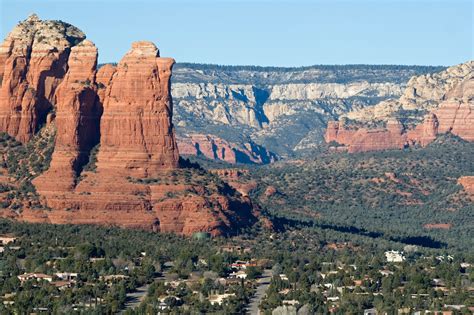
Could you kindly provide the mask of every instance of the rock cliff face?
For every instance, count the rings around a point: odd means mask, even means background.
[[[151,177],[159,170],[177,168],[179,156],[174,136],[172,121],[172,106],[169,81],[174,60],[169,58],[159,58],[156,46],[149,42],[135,42],[131,49],[119,63],[111,81],[105,92],[104,101],[104,112],[101,122],[101,144],[98,159],[98,168],[106,170],[125,170],[130,176],[141,177]]]
[[[358,152],[389,149],[399,149],[416,144],[425,146],[435,140],[438,134],[451,133],[469,141],[474,141],[474,76],[473,61],[458,66],[450,68],[440,74],[411,79],[408,87],[404,94],[399,100],[382,103],[373,107],[372,115],[366,116],[360,113],[369,113],[369,108],[355,114],[348,113],[347,117],[356,118],[351,124],[344,118],[337,122],[329,122],[324,139],[329,143],[335,142],[345,147],[335,147],[336,150],[347,150],[351,152]],[[422,118],[418,124],[413,117],[405,117],[410,114],[410,110],[415,110],[418,116],[429,109],[431,111]],[[374,128],[367,125],[374,121],[388,121],[385,128]],[[409,112],[404,115],[399,112],[400,108]],[[396,106],[385,106],[390,102]],[[401,125],[400,121],[404,121],[405,125]],[[418,93],[412,91],[423,91]],[[396,112],[399,116],[395,117]]]
[[[160,57],[157,47],[152,42],[136,42],[116,67],[108,65],[97,70],[97,49],[80,31],[62,22],[41,21],[35,15],[18,26],[3,45],[15,47],[18,38],[24,39],[31,29],[37,34],[44,34],[50,25],[56,25],[70,40],[69,27],[81,34],[80,41],[64,42],[47,37],[47,49],[36,63],[42,66],[30,68],[25,65],[34,63],[33,55],[13,62],[11,49],[4,63],[1,104],[2,115],[2,129],[22,141],[28,141],[41,123],[41,115],[47,114],[47,128],[57,129],[50,168],[32,180],[43,202],[50,210],[26,208],[21,212],[0,211],[0,215],[35,222],[114,225],[190,235],[202,231],[215,235],[235,232],[238,227],[254,224],[257,219],[251,201],[211,174],[199,169],[182,168],[179,164],[179,155],[172,122],[173,107],[170,91],[170,79],[174,59]],[[35,93],[25,101],[25,92],[31,86],[35,86]],[[26,107],[12,108],[14,100],[21,100]],[[63,53],[56,59],[52,58],[58,51]],[[60,65],[63,72],[56,72]],[[19,82],[19,88],[13,85]]]
[[[450,98],[450,94],[460,82],[469,78],[473,74],[474,61],[468,61],[468,62],[447,68],[448,69],[435,73],[431,73],[424,75],[412,77],[408,82],[404,92],[398,99],[390,99],[374,106],[352,111],[343,116],[353,120],[364,122],[368,122],[376,120],[386,121],[399,116],[401,111],[405,112],[403,115],[419,116],[420,113],[433,111],[439,107],[440,103]]]
[[[196,134],[190,134],[183,137],[178,137],[177,139],[180,155],[192,155],[203,156],[209,159],[224,161],[229,163],[264,164],[274,162],[277,158],[276,156],[262,147],[252,142],[236,143],[232,143],[212,135]]]
[[[219,67],[210,65],[178,65],[173,77],[172,95],[175,102],[177,133],[182,139],[191,134],[205,134],[213,138],[220,138],[241,148],[245,147],[249,140],[265,149],[261,152],[271,152],[283,158],[296,156],[320,146],[324,141],[324,133],[327,122],[351,111],[364,108],[390,98],[397,98],[401,96],[408,80],[412,75],[433,71],[438,68],[365,66],[318,66],[302,68]],[[249,155],[248,161],[255,160]],[[188,144],[194,140],[187,138]],[[267,159],[259,158],[262,162]]]
[[[67,72],[67,61],[72,46],[82,41],[86,37],[80,30],[66,23],[55,21],[40,21],[36,15],[32,15],[15,27],[5,40],[0,47],[0,74],[1,78],[0,101],[0,131],[7,132],[21,142],[25,142],[29,140],[41,124],[45,123],[48,112],[54,110],[55,104],[55,91]]]
[[[95,81],[95,71],[97,63],[97,49],[92,42],[85,40],[78,45],[72,47],[68,62],[68,70],[63,80],[58,86],[55,97],[56,108],[55,123],[57,130],[55,142],[55,148],[52,158],[52,162],[49,169],[35,180],[36,187],[40,191],[68,191],[74,188],[77,177],[88,160],[91,149],[98,143],[100,134],[99,127],[102,110],[102,105],[98,97]]]

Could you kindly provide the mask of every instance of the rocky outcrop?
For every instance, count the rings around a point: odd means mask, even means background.
[[[374,106],[370,106],[362,109],[352,111],[344,115],[344,117],[362,122],[367,122],[379,120],[384,121],[395,118],[402,111],[407,112],[414,111],[414,115],[420,112],[432,111],[438,108],[441,102],[451,98],[452,92],[459,83],[468,79],[473,74],[474,61],[468,61],[468,62],[451,67],[441,72],[412,77],[407,84],[407,86],[400,98],[384,101]]]
[[[52,105],[47,121],[49,129],[57,129],[54,150],[49,169],[32,180],[47,210],[25,208],[22,212],[0,211],[0,215],[33,222],[37,222],[114,225],[190,235],[196,232],[208,232],[213,235],[235,232],[241,226],[255,224],[257,215],[249,198],[243,196],[211,174],[199,169],[181,167],[172,120],[173,106],[170,91],[170,79],[174,60],[170,58],[160,58],[158,48],[151,42],[136,42],[116,67],[107,65],[97,70],[97,50],[94,44],[82,38],[80,42],[75,42],[66,47],[52,48],[44,56],[47,60],[50,52],[64,51],[64,62],[40,63],[44,70],[39,81],[43,80],[45,73],[56,74],[56,67],[61,63],[64,73],[49,80],[46,75],[47,93],[34,94],[49,96],[29,99],[28,115],[30,129],[8,129],[13,118],[4,110],[5,131],[25,141],[32,136],[39,121],[35,115],[47,99]],[[23,98],[22,88],[32,84],[28,73],[21,88],[9,89],[12,99]],[[34,30],[51,23],[34,18],[24,21]],[[16,81],[10,72],[4,71],[3,84]],[[9,99],[2,98],[0,108],[4,109],[11,105]],[[5,60],[5,69],[14,61]],[[20,115],[19,126],[26,120]]]
[[[446,95],[447,100],[441,103],[438,109],[434,111],[434,114],[437,118],[439,123],[438,130],[439,133],[444,133],[449,132],[458,136],[468,141],[474,141],[474,67],[470,75],[470,76],[463,80],[450,91]]]
[[[196,134],[189,134],[177,138],[178,145],[180,154],[185,155],[203,156],[209,159],[224,161],[230,163],[265,164],[274,162],[278,157],[274,154],[269,152],[264,148],[252,142],[232,143],[212,135]]]
[[[111,81],[105,92],[104,101],[104,113],[101,120],[101,140],[97,166],[100,170],[125,171],[129,176],[142,177],[151,177],[159,170],[177,168],[179,156],[172,123],[172,106],[169,81],[174,60],[170,58],[160,58],[156,46],[149,42],[135,42],[131,49],[119,63]]]
[[[425,87],[419,97],[409,99],[406,92],[398,102],[405,105],[408,101],[413,105],[419,104],[424,110],[428,106],[434,109],[423,118],[422,122],[413,126],[407,125],[403,126],[396,118],[391,118],[391,112],[384,113],[384,119],[388,121],[385,128],[362,127],[355,125],[349,126],[346,120],[342,119],[338,122],[329,122],[325,136],[326,143],[337,143],[345,147],[335,146],[335,150],[347,150],[352,153],[388,149],[399,149],[416,144],[425,146],[434,141],[439,134],[450,133],[469,141],[474,141],[474,78],[473,61],[462,65],[448,69],[443,75],[431,76],[437,78],[444,78],[439,85],[434,87],[432,93]],[[427,80],[431,83],[439,81],[428,80],[424,75],[422,80],[415,79],[409,80],[418,84]],[[446,73],[456,73],[454,77],[446,78]],[[412,91],[413,87],[409,87],[407,91]],[[446,86],[450,86],[449,90],[445,91]],[[398,119],[407,119],[407,117],[399,117]],[[433,105],[438,101],[439,105]]]
[[[403,132],[403,126],[397,121],[389,121],[386,128],[368,129],[369,128],[352,129],[347,129],[344,124],[344,122],[338,123],[333,122],[329,124],[325,138],[328,143],[335,142],[347,146],[347,150],[351,153],[390,149],[401,149],[408,145],[408,138]]]
[[[97,60],[97,49],[92,42],[85,40],[72,48],[68,62],[68,71],[63,80],[57,89],[55,97],[56,111],[55,124],[57,128],[57,133],[55,141],[55,147],[50,168],[43,174],[35,179],[35,184],[39,192],[49,192],[68,191],[74,188],[77,177],[88,160],[91,149],[98,143],[100,134],[99,127],[102,110],[102,105],[98,97],[95,79]]]
[[[55,108],[55,92],[67,71],[67,62],[71,48],[83,40],[85,36],[80,30],[66,23],[59,21],[42,21],[35,15],[31,15],[28,19],[18,24],[7,37],[0,47],[0,71],[1,75],[0,104],[0,130],[8,133],[21,142],[26,142],[31,138],[40,125],[45,123],[47,114]]]
[[[474,196],[474,176],[463,176],[458,179],[458,182],[468,194],[470,194]]]

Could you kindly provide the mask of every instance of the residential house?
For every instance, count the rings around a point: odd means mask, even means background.
[[[209,298],[209,302],[213,305],[215,304],[222,305],[223,301],[228,298],[236,295],[233,293],[226,293],[224,294],[210,295]]]
[[[16,237],[11,236],[3,235],[1,236],[0,237],[0,243],[1,245],[5,245],[15,241],[18,238]]]
[[[406,259],[405,258],[401,252],[397,251],[388,251],[384,253],[386,254],[385,255],[387,262],[402,262]]]
[[[26,273],[18,276],[17,277],[20,281],[22,283],[29,280],[38,280],[38,281],[42,280],[50,282],[52,282],[53,278],[53,276],[48,275],[41,273]]]

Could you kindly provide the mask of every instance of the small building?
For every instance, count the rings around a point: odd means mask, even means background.
[[[17,277],[20,281],[22,283],[29,280],[35,280],[39,281],[42,280],[50,282],[52,282],[53,278],[53,276],[48,275],[41,273],[26,273],[18,276]]]
[[[6,235],[2,235],[1,237],[0,235],[0,244],[5,245],[9,244],[9,243],[13,242],[18,238],[16,237]]]
[[[380,274],[382,274],[384,276],[389,276],[395,273],[391,272],[393,271],[387,270],[379,270]]]
[[[78,277],[78,273],[63,272],[59,272],[55,274],[56,277],[62,280],[67,281],[73,280],[77,280]]]
[[[213,305],[215,304],[222,305],[223,301],[228,298],[236,295],[233,293],[225,293],[227,294],[210,295],[209,298],[209,302]]]
[[[233,271],[230,275],[229,273],[229,278],[242,279],[246,279],[247,277],[247,275],[245,271],[241,270],[240,271],[234,272]]]
[[[289,281],[289,280],[286,274],[279,274],[280,279],[284,281]]]
[[[240,270],[246,269],[249,267],[257,267],[257,263],[254,261],[248,262],[250,261],[244,261],[238,260],[236,261],[229,266],[233,269]]]
[[[386,254],[385,255],[387,262],[402,262],[406,259],[405,258],[401,252],[397,251],[388,251],[384,253]]]
[[[72,288],[75,283],[74,281],[68,280],[61,280],[59,281],[55,281],[51,282],[52,285],[60,289],[61,290],[68,288]]]

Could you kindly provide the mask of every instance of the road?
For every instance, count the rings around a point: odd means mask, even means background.
[[[146,284],[142,286],[137,288],[134,292],[128,292],[126,296],[126,300],[123,311],[122,312],[128,309],[132,309],[139,306],[142,301],[146,298],[150,284]]]
[[[128,309],[132,309],[138,307],[145,299],[148,293],[148,289],[150,285],[151,284],[145,284],[145,285],[138,287],[135,291],[127,293],[126,296],[126,301],[124,306],[121,312],[119,313],[123,313]],[[167,275],[169,271],[168,269],[164,270],[161,275],[154,278],[153,277],[153,282],[159,280],[165,280]]]
[[[254,315],[258,315],[259,311],[258,307],[262,300],[265,295],[268,288],[269,287],[272,276],[272,270],[268,269],[265,269],[261,277],[257,281],[258,285],[255,294],[250,301],[249,305],[247,307],[247,314]]]

